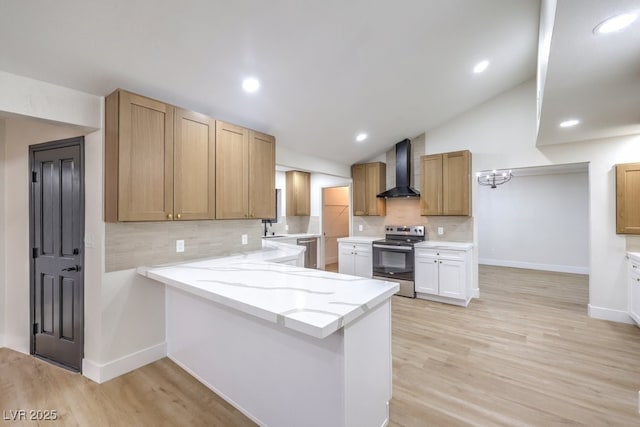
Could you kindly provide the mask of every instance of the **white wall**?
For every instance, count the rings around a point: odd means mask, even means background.
[[[5,187],[4,171],[5,167],[4,163],[5,143],[5,120],[0,118],[0,201],[3,201],[0,205],[0,348],[4,347],[5,315],[6,317],[5,300],[5,281],[6,277],[5,260],[5,211],[7,208],[8,203],[6,203],[4,186]]]
[[[5,346],[24,353],[29,353],[30,348],[29,293],[30,286],[29,279],[29,172],[29,145],[78,136],[80,131],[71,127],[57,126],[29,119],[6,119],[4,173],[5,186],[4,190],[5,220],[5,290]]]
[[[0,86],[2,90],[0,100],[0,111],[23,117],[32,117],[56,123],[74,125],[84,130],[83,134],[101,128],[102,113],[100,97],[44,82],[0,71]]]
[[[589,260],[590,270],[590,293],[589,312],[591,316],[629,322],[626,307],[625,253],[628,238],[615,234],[615,163],[640,162],[640,135],[540,147],[536,147],[536,94],[535,79],[525,83],[454,119],[426,134],[426,153],[433,153],[463,149],[472,150],[474,171],[482,170],[583,162],[589,162],[589,203],[590,217],[589,224],[590,246]],[[477,208],[478,188],[474,184],[473,189],[474,213]]]
[[[588,177],[587,172],[535,175],[523,175],[524,172],[516,170],[514,178],[509,182],[494,189],[486,186],[479,186],[477,191],[476,218],[478,240],[479,264],[485,264],[565,272],[588,274],[589,268],[589,200]]]

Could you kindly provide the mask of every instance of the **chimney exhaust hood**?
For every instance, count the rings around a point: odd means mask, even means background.
[[[410,186],[411,168],[411,145],[409,139],[405,139],[396,144],[396,186],[377,195],[380,198],[396,198],[419,197],[421,193]]]

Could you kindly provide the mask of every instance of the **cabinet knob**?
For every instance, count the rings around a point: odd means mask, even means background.
[[[434,259],[434,263],[437,263],[439,261],[435,260]]]
[[[173,215],[170,213],[168,214],[167,215],[167,219],[173,219]]]
[[[640,282],[640,278],[636,278],[636,281]]]
[[[181,219],[181,215],[179,212],[176,216],[177,219]]]
[[[634,269],[637,269],[637,266],[636,265],[632,265],[633,270]]]

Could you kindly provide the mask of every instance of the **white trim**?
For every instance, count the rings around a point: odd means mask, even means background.
[[[589,267],[572,266],[564,265],[547,264],[524,262],[520,261],[500,260],[495,259],[479,258],[478,263],[483,265],[487,265],[508,267],[528,269],[557,272],[581,274],[589,274]]]
[[[163,358],[167,356],[167,344],[164,342],[154,346],[138,351],[109,362],[101,364],[88,359],[83,359],[83,376],[84,376],[98,383],[102,383],[134,370]]]
[[[612,321],[622,323],[634,324],[634,322],[629,315],[627,311],[621,310],[617,310],[594,306],[590,304],[588,306],[588,315],[593,318]]]
[[[480,298],[480,292],[479,288],[473,288],[471,292],[471,298]]]

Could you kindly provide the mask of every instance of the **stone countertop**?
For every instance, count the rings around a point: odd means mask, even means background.
[[[627,256],[637,262],[640,262],[640,252],[627,251]]]
[[[400,286],[396,283],[280,264],[275,260],[297,255],[285,252],[299,249],[284,246],[278,247],[267,246],[261,250],[238,255],[158,267],[138,267],[137,272],[144,276],[239,311],[317,338],[324,338],[359,318],[397,292]]]
[[[463,242],[434,241],[425,241],[423,242],[417,243],[413,246],[416,248],[448,249],[461,250],[469,250],[473,248],[473,243]]]

